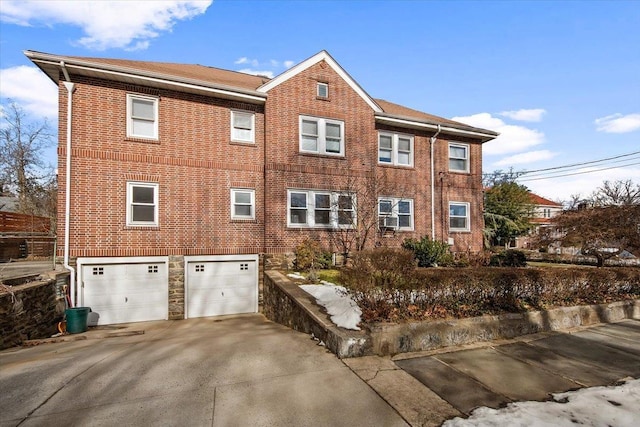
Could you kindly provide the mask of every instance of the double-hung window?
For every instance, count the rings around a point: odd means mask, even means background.
[[[127,206],[126,221],[128,226],[158,226],[158,183],[127,182],[127,187],[126,202]]]
[[[335,228],[349,228],[355,226],[356,222],[355,195],[348,193],[331,192],[325,191],[295,190],[288,190],[288,219],[287,226],[292,227]]]
[[[379,163],[401,166],[413,166],[413,162],[414,140],[413,136],[400,134],[381,132],[379,135],[379,148],[378,159]]]
[[[255,143],[255,114],[249,112],[237,111],[231,110],[231,140],[235,142],[251,143]]]
[[[470,222],[469,203],[463,202],[449,202],[449,227],[450,231],[470,231]]]
[[[306,116],[300,116],[300,143],[299,147],[301,152],[327,155],[344,156],[344,122],[336,120]]]
[[[158,98],[131,94],[127,94],[127,137],[150,139],[158,140]]]
[[[383,197],[378,199],[378,208],[379,228],[384,229],[413,230],[414,224],[413,199],[403,199],[397,198]]]
[[[465,144],[455,143],[449,143],[449,170],[455,172],[460,172],[469,173],[469,145]]]
[[[252,189],[231,189],[231,219],[255,219],[255,191]]]

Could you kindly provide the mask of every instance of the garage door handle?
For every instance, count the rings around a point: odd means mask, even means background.
[[[125,299],[125,303],[128,302],[128,298],[126,296]]]

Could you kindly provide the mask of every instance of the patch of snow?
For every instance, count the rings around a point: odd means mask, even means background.
[[[325,308],[330,316],[333,323],[342,328],[354,330],[361,330],[358,326],[361,320],[361,316],[362,312],[355,302],[349,297],[344,287],[324,282],[328,284],[314,285],[300,285],[300,288],[314,297],[319,304]]]
[[[501,409],[493,409],[485,407],[475,409],[467,419],[457,417],[447,421],[441,426],[445,427],[482,426],[505,426],[509,425],[530,426],[557,426],[557,427],[582,425],[587,426],[609,426],[626,427],[637,426],[640,418],[640,379],[627,379],[624,384],[618,386],[585,388],[575,391],[553,394],[553,401],[541,402],[521,402],[511,403]]]
[[[306,279],[305,277],[298,273],[288,273],[287,276],[288,277],[295,279]]]

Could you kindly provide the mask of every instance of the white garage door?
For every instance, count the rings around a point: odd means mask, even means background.
[[[258,255],[240,255],[233,256],[185,257],[186,269],[186,317],[190,318],[232,314],[257,312],[258,284]]]
[[[80,286],[81,302],[82,306],[90,307],[92,312],[89,316],[89,325],[101,325],[156,320],[163,320],[168,318],[168,265],[166,257],[150,257],[146,258],[105,258],[79,259],[78,264],[81,268]]]

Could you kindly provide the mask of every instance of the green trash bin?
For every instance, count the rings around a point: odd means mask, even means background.
[[[76,307],[72,308],[65,309],[66,323],[66,331],[71,334],[80,333],[87,331],[87,327],[88,313],[92,310],[88,307]]]

